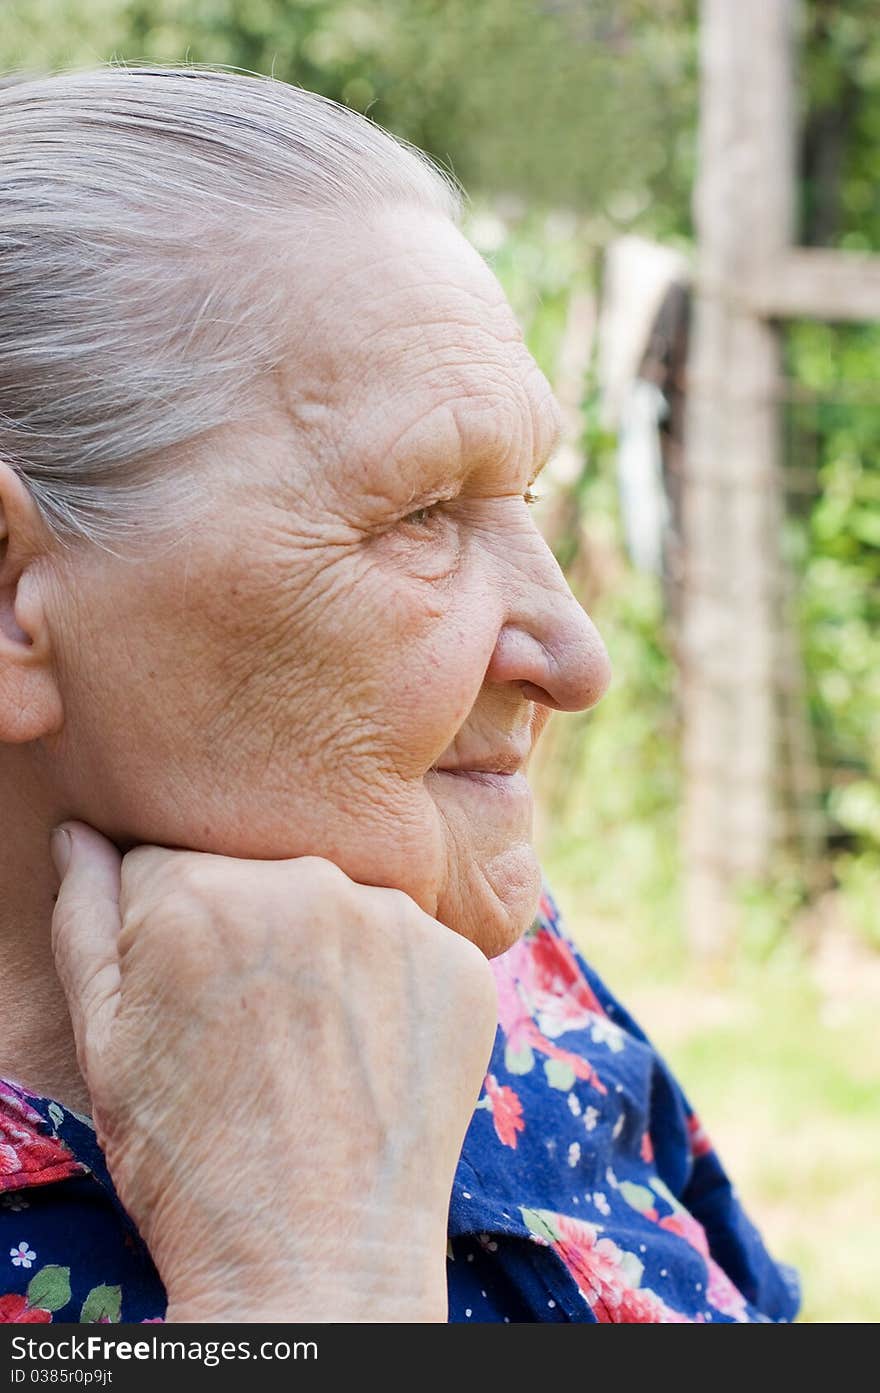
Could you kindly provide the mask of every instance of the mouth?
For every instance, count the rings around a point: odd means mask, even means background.
[[[453,790],[467,802],[477,799],[476,807],[484,800],[490,799],[494,805],[499,800],[511,807],[531,806],[532,792],[523,768],[523,758],[492,761],[488,768],[475,765],[449,767],[433,766],[428,772],[449,790]],[[510,768],[503,767],[506,762]]]
[[[520,751],[509,751],[473,759],[461,764],[436,764],[431,766],[431,772],[461,777],[491,776],[498,778],[511,778],[522,774],[530,751],[521,749]]]
[[[451,769],[433,768],[431,772],[451,778],[474,783],[490,788],[508,791],[515,785],[520,786],[526,783],[525,775],[521,771],[506,772],[495,770],[480,770],[472,768],[464,769]]]

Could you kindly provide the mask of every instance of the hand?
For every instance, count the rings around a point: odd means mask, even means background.
[[[446,1225],[452,1180],[494,1040],[497,1007],[491,970],[479,949],[426,914],[404,892],[354,883],[336,864],[318,857],[262,862],[143,845],[122,856],[101,834],[81,823],[67,823],[71,841],[53,919],[53,951],[72,1017],[79,1066],[90,1092],[97,1133],[119,1196],[141,1232],[169,1295],[168,1320],[446,1320]]]

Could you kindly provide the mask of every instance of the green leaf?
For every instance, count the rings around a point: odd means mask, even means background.
[[[117,1285],[98,1285],[89,1292],[83,1304],[80,1317],[80,1323],[97,1323],[106,1318],[109,1322],[116,1323],[120,1322],[121,1296],[121,1287]]]
[[[620,1192],[628,1203],[639,1212],[644,1213],[654,1208],[655,1204],[654,1193],[648,1188],[629,1181],[621,1181],[618,1186]]]
[[[534,1054],[530,1045],[526,1043],[520,1050],[513,1050],[509,1044],[505,1051],[505,1067],[510,1074],[523,1075],[531,1071],[535,1064]]]
[[[71,1269],[58,1265],[48,1265],[37,1271],[27,1287],[27,1299],[30,1306],[54,1312],[60,1309],[70,1301],[71,1291],[69,1278]]]
[[[534,1210],[521,1207],[523,1221],[532,1233],[551,1243],[558,1241],[559,1236],[552,1222],[555,1216],[549,1211]]]
[[[544,1063],[544,1070],[548,1083],[552,1088],[568,1092],[574,1085],[576,1077],[573,1066],[566,1061],[555,1059],[547,1059]]]
[[[680,1213],[685,1212],[684,1208],[676,1198],[669,1188],[657,1175],[650,1179],[651,1188],[670,1205],[674,1212]]]

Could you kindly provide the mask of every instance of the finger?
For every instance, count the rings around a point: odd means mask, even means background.
[[[120,927],[119,899],[121,855],[113,844],[101,834],[84,823],[67,822],[60,827],[70,838],[66,866],[62,854],[56,863],[62,877],[52,922],[52,947],[56,965],[70,1011],[79,1062],[85,1075],[90,1053],[105,1039],[119,1000],[119,972],[117,943]]]

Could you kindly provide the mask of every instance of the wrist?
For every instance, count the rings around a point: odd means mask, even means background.
[[[408,1274],[397,1273],[393,1283],[376,1282],[374,1273],[369,1283],[352,1284],[349,1278],[326,1277],[319,1283],[278,1285],[270,1295],[262,1285],[257,1291],[241,1286],[235,1292],[210,1286],[169,1298],[165,1323],[271,1323],[294,1324],[332,1323],[444,1323],[449,1319],[445,1271],[442,1280],[412,1284]]]
[[[382,1227],[356,1239],[349,1230],[331,1235],[315,1226],[313,1244],[305,1243],[302,1229],[289,1251],[282,1252],[283,1240],[279,1234],[274,1256],[267,1258],[264,1244],[244,1261],[232,1260],[228,1246],[222,1260],[176,1266],[165,1279],[168,1302],[166,1322],[257,1322],[306,1323],[321,1322],[416,1322],[445,1323],[448,1317],[446,1258],[446,1225],[433,1225],[430,1237],[418,1234],[420,1214],[415,1214],[408,1226]]]

